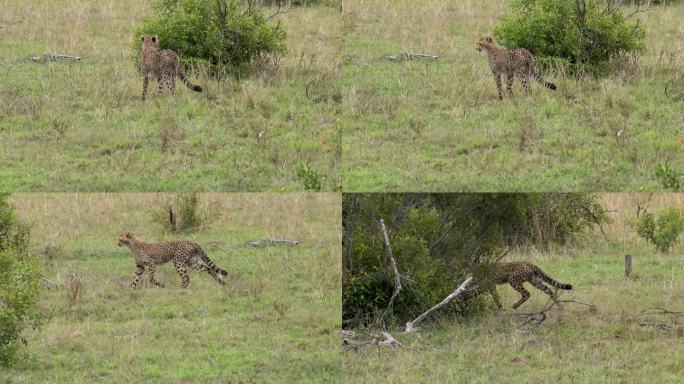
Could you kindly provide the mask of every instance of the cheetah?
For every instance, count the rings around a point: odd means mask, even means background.
[[[523,282],[528,282],[537,288],[549,295],[554,302],[557,301],[556,294],[548,287],[543,283],[545,282],[554,287],[565,290],[572,290],[572,285],[559,283],[544,273],[540,268],[533,264],[526,262],[510,262],[503,263],[497,267],[494,273],[493,280],[494,284],[509,284],[522,295],[521,299],[512,306],[514,310],[530,298],[530,294],[523,286]]]
[[[489,58],[490,67],[496,81],[499,99],[503,99],[503,95],[501,83],[501,76],[506,74],[507,80],[507,93],[512,97],[512,87],[514,75],[518,77],[526,94],[530,94],[530,77],[534,78],[544,86],[552,90],[556,90],[556,85],[543,79],[536,69],[533,55],[527,50],[523,48],[509,49],[499,46],[491,36],[480,37],[476,51],[485,51]]]
[[[129,232],[120,236],[118,240],[118,246],[127,246],[132,251],[137,269],[130,287],[137,287],[140,282],[142,273],[147,267],[150,281],[154,286],[165,287],[155,277],[156,266],[172,261],[181,278],[181,288],[187,288],[190,280],[185,267],[206,272],[212,276],[217,283],[225,284],[220,276],[227,276],[227,272],[219,267],[209,258],[198,244],[190,241],[173,241],[161,243],[147,243],[136,238],[134,234]]]
[[[202,88],[198,85],[193,85],[187,78],[185,73],[181,67],[179,57],[174,51],[166,49],[161,51],[159,44],[159,37],[156,35],[146,35],[141,37],[142,41],[141,60],[141,70],[143,78],[143,86],[142,99],[146,100],[148,84],[150,75],[152,75],[157,79],[159,94],[165,94],[167,91],[173,93],[175,89],[176,76],[180,77],[181,81],[190,89],[197,92],[202,92]]]

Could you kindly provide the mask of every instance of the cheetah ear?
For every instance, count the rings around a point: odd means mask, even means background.
[[[145,40],[145,36],[143,35],[139,36],[141,37],[141,41],[144,42]]]
[[[486,40],[489,44],[490,43],[493,41],[492,37],[488,36],[487,35]]]
[[[158,35],[153,35],[152,37],[152,41],[153,43],[157,43],[159,39],[158,40]]]

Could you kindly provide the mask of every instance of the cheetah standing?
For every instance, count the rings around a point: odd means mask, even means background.
[[[571,290],[573,285],[559,283],[544,273],[540,268],[533,264],[526,262],[510,262],[502,264],[496,268],[493,280],[494,284],[509,284],[522,295],[521,299],[513,305],[513,309],[517,308],[530,298],[530,294],[523,286],[523,282],[528,282],[545,293],[550,296],[553,301],[557,301],[556,294],[543,283],[545,282],[559,289]]]
[[[206,272],[212,276],[218,283],[225,284],[220,277],[228,275],[226,271],[216,266],[214,262],[209,258],[198,244],[190,241],[174,241],[154,244],[141,241],[136,238],[131,232],[119,236],[118,246],[128,246],[133,253],[137,269],[131,286],[136,287],[141,280],[141,276],[147,267],[151,284],[162,287],[164,286],[155,279],[155,274],[156,266],[172,261],[182,280],[181,287],[186,288],[190,280],[185,267],[191,267],[197,270]]]
[[[556,90],[556,85],[543,79],[536,69],[533,55],[527,50],[523,48],[509,49],[497,45],[493,38],[487,36],[479,39],[478,44],[477,51],[485,51],[488,55],[491,70],[495,77],[499,99],[503,99],[503,95],[501,83],[501,75],[506,75],[507,79],[507,93],[512,97],[512,87],[514,75],[518,77],[522,84],[524,90],[528,95],[530,91],[530,77],[534,77],[539,83],[552,90]]]
[[[171,50],[161,50],[159,46],[159,37],[155,35],[142,36],[141,69],[143,80],[143,88],[142,97],[144,101],[147,94],[147,90],[150,74],[156,78],[158,85],[160,94],[165,94],[167,91],[173,93],[175,89],[175,82],[176,76],[180,77],[181,81],[190,89],[197,92],[203,92],[200,86],[191,84],[181,67],[178,55]]]

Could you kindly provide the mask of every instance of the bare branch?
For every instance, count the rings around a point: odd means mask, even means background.
[[[414,320],[406,323],[404,332],[409,333],[417,330],[416,325],[424,319],[431,313],[436,310],[441,308],[447,304],[456,297],[463,293],[466,289],[467,285],[472,281],[473,277],[469,276],[460,286],[439,303],[429,309],[419,316]]]
[[[401,279],[391,247],[388,235],[383,219],[380,219],[379,223],[383,234],[383,239],[386,250],[391,262],[391,266],[394,274],[395,280],[395,289],[390,299],[387,307],[380,317],[376,320],[375,325],[377,326],[384,318],[387,313],[393,311],[393,303],[396,297],[402,289],[401,283]]]

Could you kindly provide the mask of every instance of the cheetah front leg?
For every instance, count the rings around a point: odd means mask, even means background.
[[[502,86],[501,81],[501,76],[500,74],[495,72],[494,74],[497,87],[498,95],[498,97],[501,101],[503,98]]]
[[[149,81],[149,77],[148,75],[144,75],[143,80],[143,85],[142,100],[144,101],[146,98],[148,87]]]
[[[513,96],[512,87],[514,79],[514,74],[510,73],[508,74],[507,75],[507,92],[510,97],[512,97]]]
[[[173,263],[177,271],[181,277],[181,288],[187,288],[189,284],[189,280],[190,280],[186,269],[183,262],[182,261],[178,259],[174,259]]]
[[[150,264],[148,268],[149,279],[152,284],[159,287],[163,288],[164,286],[162,283],[158,282],[155,278],[156,267],[154,264]]]
[[[518,283],[510,283],[511,286],[522,295],[521,299],[512,306],[513,309],[515,309],[521,305],[529,299],[530,295],[530,294],[524,287],[522,283],[522,282]]]
[[[145,269],[143,265],[138,264],[137,266],[136,264],[136,269],[135,276],[131,284],[132,289],[133,288],[137,287],[141,280],[141,277]]]

